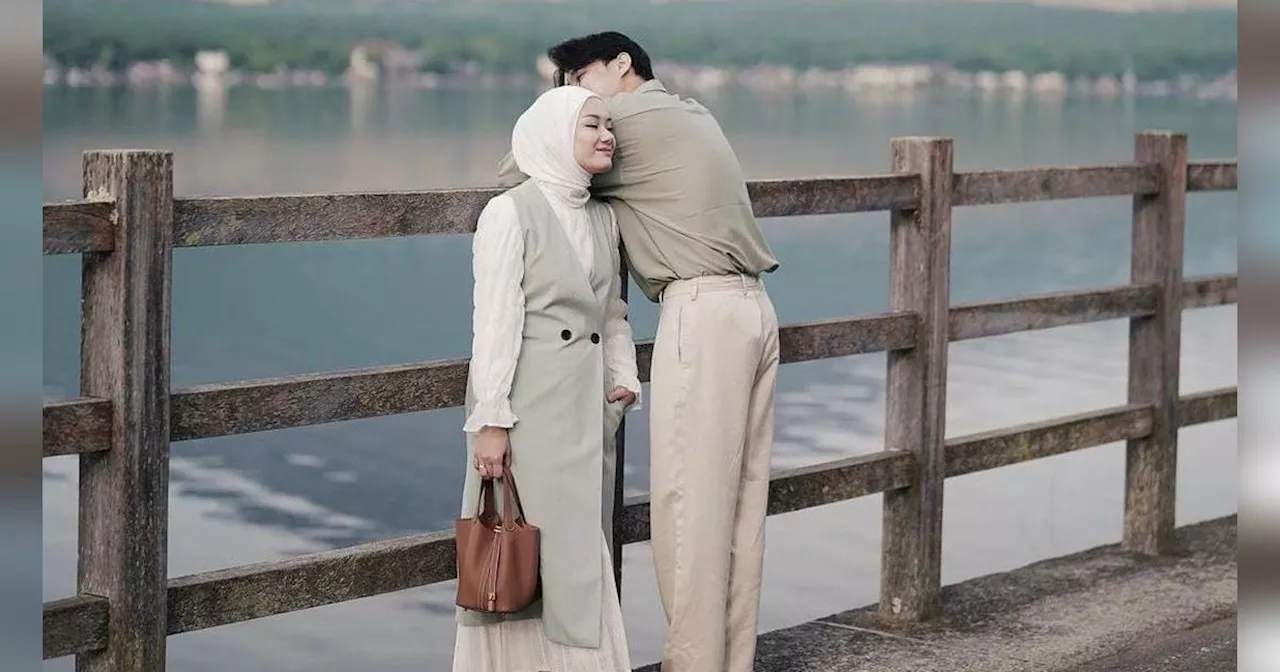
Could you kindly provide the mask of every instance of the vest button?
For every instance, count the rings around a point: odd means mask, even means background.
[[[590,335],[590,339],[593,344],[598,344],[600,340],[599,334],[597,333],[593,333]]]
[[[560,333],[561,338],[566,341],[570,340],[571,336],[571,332],[566,329]]]

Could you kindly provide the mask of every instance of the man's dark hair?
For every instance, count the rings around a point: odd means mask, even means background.
[[[624,34],[614,31],[607,31],[567,40],[550,48],[546,53],[557,69],[557,84],[563,84],[566,75],[597,62],[609,62],[624,52],[630,55],[633,71],[641,78],[647,80],[654,79],[649,55],[635,42]]]

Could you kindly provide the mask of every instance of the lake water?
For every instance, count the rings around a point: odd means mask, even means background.
[[[149,91],[48,89],[44,97],[44,200],[79,197],[82,150],[133,147],[175,151],[175,190],[181,196],[417,189],[490,185],[514,119],[532,97],[530,92],[292,90],[207,92],[183,89]],[[453,236],[371,241],[180,249],[173,254],[173,384],[184,385],[463,356],[469,346],[469,237]],[[176,444],[172,453],[169,572],[175,576],[449,527],[460,503],[463,443],[460,408]],[[1237,124],[1234,104],[1157,100],[1047,102],[924,94],[856,99],[842,93],[768,95],[730,91],[700,98],[716,112],[751,178],[887,173],[891,136],[944,135],[955,139],[956,170],[1128,161],[1139,129],[1165,128],[1188,132],[1192,159],[1235,157]],[[1123,505],[1124,446],[1113,445],[950,480],[946,489],[943,579],[948,583],[1119,540]],[[177,670],[445,670],[451,657],[453,582],[178,636],[169,640],[169,661]],[[1131,198],[1103,199],[957,209],[953,237],[953,302],[994,299],[1128,282]],[[1127,325],[1117,321],[957,343],[950,348],[948,435],[953,436],[1122,404],[1126,388]],[[761,630],[780,628],[875,601],[879,585],[880,496],[769,518]],[[763,227],[783,266],[767,280],[782,323],[883,311],[888,291],[888,215],[878,214],[765,219]],[[870,355],[783,366],[778,389],[775,468],[788,468],[882,450],[885,357]],[[1181,431],[1176,519],[1180,525],[1236,512],[1237,422],[1230,420]],[[65,255],[44,260],[44,381],[48,397],[77,396],[79,260]],[[76,460],[65,457],[44,460],[44,597],[52,600],[75,592]],[[1189,311],[1183,319],[1182,392],[1236,384],[1237,312],[1232,306]],[[1236,272],[1237,202],[1234,192],[1189,196],[1185,275]],[[636,665],[658,659],[664,629],[647,543],[624,552],[624,610]],[[647,491],[646,414],[629,422],[626,488],[631,495]],[[656,311],[633,288],[636,337],[652,337]],[[44,664],[46,670],[71,670],[68,658]]]

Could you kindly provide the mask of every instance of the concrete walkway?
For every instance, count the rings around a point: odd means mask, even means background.
[[[1210,672],[1235,669],[1235,616],[1237,599],[1236,520],[1234,516],[1179,529],[1177,555],[1149,559],[1108,546],[943,588],[943,617],[930,624],[900,627],[880,623],[872,607],[841,613],[795,627],[760,635],[755,672],[1104,672],[1143,672],[1159,670]],[[640,669],[657,672],[656,664]]]
[[[1178,632],[1146,642],[1140,642],[1120,653],[1071,669],[1070,672],[1218,672],[1235,671],[1237,667],[1237,619],[1233,617],[1192,629]]]

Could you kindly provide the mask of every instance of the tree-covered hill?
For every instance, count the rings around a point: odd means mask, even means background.
[[[638,39],[657,60],[738,68],[761,64],[834,69],[865,63],[904,62],[946,63],[967,71],[1020,69],[1032,72],[1059,71],[1071,76],[1118,74],[1129,64],[1141,79],[1163,79],[1186,73],[1216,75],[1236,67],[1236,11],[1226,10],[1125,14],[1005,2],[989,3],[931,0],[753,0],[746,2],[687,1],[670,3],[592,0],[554,3],[510,0],[284,0],[258,5],[234,5],[186,0],[45,0],[44,7],[44,51],[61,64],[84,67],[100,63],[115,69],[136,61],[168,58],[184,68],[199,49],[227,49],[235,68],[263,73],[281,66],[340,72],[346,69],[352,44],[365,39],[386,39],[425,53],[423,69],[444,73],[469,63],[493,73],[528,72],[547,45],[569,36],[605,29],[620,29]]]

